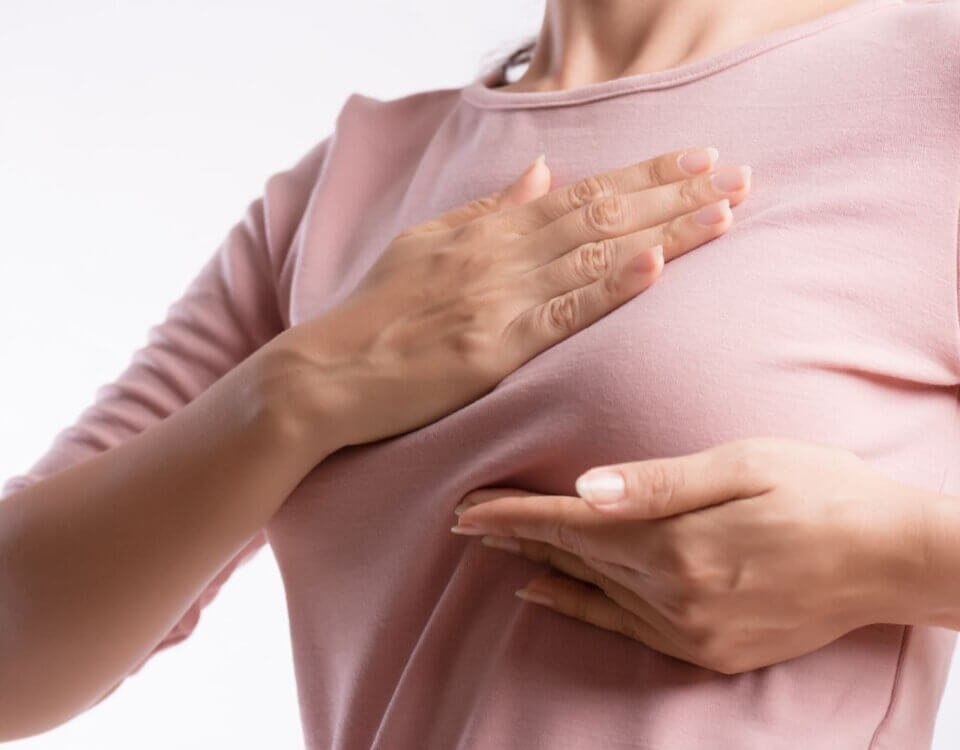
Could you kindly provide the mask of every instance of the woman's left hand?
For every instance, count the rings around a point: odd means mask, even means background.
[[[565,614],[636,639],[663,653],[728,675],[761,667],[814,651],[857,627],[878,622],[911,623],[921,608],[924,552],[924,501],[935,494],[882,476],[849,450],[783,438],[755,438],[734,441],[688,455],[600,467],[583,474],[576,484],[581,497],[537,495],[520,490],[482,489],[469,493],[459,507],[458,533],[485,535],[483,542],[555,567],[573,578],[553,576],[534,579],[519,595]],[[624,480],[624,498],[618,502],[599,502],[615,494],[617,476]]]

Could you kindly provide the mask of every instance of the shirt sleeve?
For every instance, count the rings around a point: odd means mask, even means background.
[[[98,388],[93,401],[70,425],[58,432],[47,449],[26,472],[7,479],[0,490],[1,499],[67,467],[83,461],[124,442],[182,408],[233,367],[284,329],[284,316],[278,291],[280,273],[325,159],[330,136],[313,147],[294,166],[272,175],[266,182],[263,194],[248,205],[245,213],[175,302],[168,307],[164,320],[149,329],[146,344],[134,352],[128,365],[113,381]],[[176,625],[126,676],[136,673],[156,652],[187,639],[196,626],[201,613],[235,569],[254,555],[266,541],[262,528],[212,579]],[[119,687],[121,681],[98,700],[97,704]]]

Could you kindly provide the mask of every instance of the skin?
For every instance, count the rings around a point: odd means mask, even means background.
[[[566,576],[538,577],[516,593],[532,602],[642,642],[663,653],[729,675],[782,661],[817,649],[857,627],[872,623],[936,625],[960,630],[960,605],[952,588],[960,570],[958,498],[903,484],[881,475],[849,451],[832,446],[763,437],[724,444],[699,453],[607,467],[625,480],[626,498],[618,504],[601,504],[582,476],[575,497],[547,497],[505,487],[470,492],[458,508],[457,534],[482,535],[486,544],[551,565]],[[549,0],[535,54],[524,76],[503,90],[540,91],[579,86],[619,76],[667,68],[723,52],[756,36],[847,7],[851,1],[771,3],[760,0],[611,0],[604,2]]]
[[[662,70],[721,53],[760,35],[798,24],[854,4],[851,0],[792,0],[788,4],[761,0],[548,0],[533,57],[523,76],[516,81],[497,89],[504,91],[546,91],[571,88],[633,74]]]
[[[170,631],[208,583],[268,521],[309,471],[340,448],[392,436],[424,425],[488,392],[506,375],[543,350],[587,326],[654,283],[666,262],[724,233],[733,223],[730,208],[749,193],[749,172],[738,168],[716,169],[715,152],[690,146],[551,190],[549,167],[538,159],[512,184],[397,235],[347,300],[324,315],[285,330],[224,373],[188,404],[126,441],[7,496],[0,509],[0,741],[21,738],[51,729],[102,700]],[[713,186],[712,175],[723,170],[741,178],[737,188],[725,193]],[[705,224],[694,219],[705,213],[715,220]],[[650,248],[662,246],[662,261]]]
[[[920,624],[958,628],[959,620],[949,592],[957,557],[942,524],[955,518],[957,499],[914,487],[881,475],[852,452],[832,446],[781,438],[754,438],[726,443],[693,454],[595,468],[581,477],[578,496],[545,496],[493,487],[466,495],[454,533],[483,536],[483,543],[551,566],[566,576],[539,576],[517,592],[521,598],[636,640],[670,656],[729,675],[777,663],[816,650],[856,628],[873,623]],[[624,478],[625,494],[620,502],[603,502],[610,494],[591,492],[586,479],[604,468]]]

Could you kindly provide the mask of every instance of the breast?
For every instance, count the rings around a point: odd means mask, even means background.
[[[482,398],[420,430],[336,453],[308,475],[270,524],[269,533],[287,588],[301,694],[324,695],[336,686],[341,720],[353,722],[366,743],[390,725],[394,734],[410,723],[397,717],[422,710],[425,686],[442,678],[458,681],[441,726],[424,721],[416,731],[451,732],[516,721],[503,696],[531,708],[522,691],[552,681],[558,694],[581,703],[584,683],[659,705],[658,684],[682,684],[687,689],[662,714],[677,717],[708,700],[741,712],[744,698],[767,679],[782,683],[768,710],[781,712],[786,690],[799,713],[833,712],[839,699],[861,715],[881,714],[903,632],[899,626],[873,625],[790,667],[807,676],[794,684],[779,670],[743,676],[734,691],[730,681],[595,628],[521,605],[511,593],[543,568],[450,534],[454,507],[469,490],[485,486],[508,486],[549,494],[572,494],[574,478],[591,465],[688,453],[743,436],[778,435],[842,445],[904,481],[934,488],[943,474],[945,445],[954,437],[955,398],[942,330],[901,313],[941,293],[922,264],[906,269],[885,236],[883,200],[869,189],[844,195],[839,187],[818,197],[745,205],[730,233],[667,264],[660,281],[598,322],[534,357]],[[599,712],[620,729],[632,709],[614,703]],[[555,732],[565,724],[535,700],[532,714]],[[329,739],[331,714],[314,716],[316,736]],[[836,687],[856,681],[865,687],[855,696]],[[346,705],[363,697],[363,717]],[[835,222],[844,209],[861,219]],[[649,717],[632,728],[651,733]]]
[[[572,493],[575,476],[592,465],[685,454],[738,438],[773,435],[831,443],[851,450],[899,480],[935,488],[943,475],[947,447],[956,436],[956,309],[955,258],[948,248],[931,248],[922,232],[914,242],[893,206],[897,187],[848,170],[828,185],[799,169],[780,180],[770,177],[735,212],[735,223],[725,235],[668,262],[655,284],[589,327],[547,349],[504,378],[490,393],[420,430],[339,451],[310,473],[276,516],[275,530],[291,530],[289,544],[296,545],[305,527],[316,526],[309,549],[333,569],[348,568],[370,547],[387,543],[383,556],[442,545],[452,510],[464,494],[480,486],[504,485],[545,493]],[[322,228],[331,220],[319,198],[300,240],[291,318],[293,325],[321,314],[345,295],[405,221],[395,215],[383,222],[356,222],[356,229],[338,232],[341,244],[332,248]],[[782,155],[772,153],[755,167],[755,174],[777,175]],[[444,190],[422,198],[430,211]],[[485,171],[477,182],[493,181]],[[439,522],[429,534],[429,518]]]

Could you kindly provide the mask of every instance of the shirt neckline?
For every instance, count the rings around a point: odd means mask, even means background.
[[[825,29],[888,6],[900,5],[908,0],[858,0],[853,4],[806,21],[760,35],[724,52],[664,70],[639,73],[571,88],[548,91],[503,91],[490,87],[502,82],[499,67],[482,74],[460,90],[461,98],[478,107],[492,109],[508,109],[546,107],[578,104],[632,92],[665,88],[686,83],[712,74],[778,46],[816,33]]]

